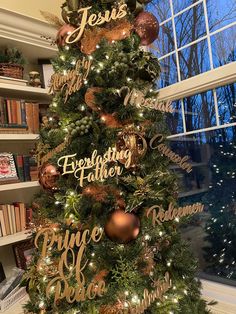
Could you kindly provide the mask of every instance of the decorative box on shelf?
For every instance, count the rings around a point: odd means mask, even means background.
[[[26,296],[27,293],[25,287],[21,287],[17,286],[4,300],[0,300],[0,313],[4,313],[7,310],[17,302],[21,299]]]

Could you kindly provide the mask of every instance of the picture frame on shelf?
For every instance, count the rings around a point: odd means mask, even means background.
[[[13,250],[17,267],[21,269],[26,270],[31,261],[33,252],[34,252],[35,248],[33,243],[31,239],[25,241],[17,243],[13,245]]]
[[[48,59],[39,59],[38,62],[41,67],[41,70],[43,78],[43,87],[47,89],[48,88],[50,87],[51,77],[54,73],[53,67],[50,60]]]
[[[14,158],[12,153],[0,153],[0,184],[14,183],[19,182],[19,178],[18,177],[15,163]]]

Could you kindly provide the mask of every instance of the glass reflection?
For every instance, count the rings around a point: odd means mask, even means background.
[[[200,133],[175,140],[171,142],[172,149],[176,151],[183,152],[191,157],[193,161],[193,172],[188,175],[173,165],[173,169],[179,177],[182,188],[180,195],[180,202],[182,205],[197,202],[202,202],[205,206],[205,212],[200,215],[194,216],[190,218],[191,226],[182,225],[182,231],[185,238],[191,242],[192,248],[200,263],[201,270],[210,275],[219,276],[230,279],[236,279],[236,239],[235,235],[236,225],[236,171],[235,167],[236,163],[236,128],[225,128],[210,132]]]
[[[216,121],[214,101],[213,91],[209,91],[190,97],[184,99],[185,116],[186,122],[186,127],[187,131],[199,130],[205,128],[211,127],[216,125]]]

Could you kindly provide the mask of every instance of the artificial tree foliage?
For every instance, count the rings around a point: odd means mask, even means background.
[[[84,254],[90,263],[84,271],[87,283],[91,282],[97,274],[102,274],[106,283],[106,293],[102,297],[70,304],[64,299],[54,304],[53,297],[47,298],[45,292],[50,276],[48,267],[39,267],[38,262],[40,251],[36,251],[31,265],[25,275],[25,279],[30,297],[26,310],[30,313],[81,313],[85,314],[116,313],[116,305],[137,304],[142,300],[144,289],[153,290],[153,284],[164,277],[165,273],[169,272],[172,282],[172,288],[168,290],[162,301],[157,300],[144,312],[151,314],[190,313],[207,314],[206,303],[200,297],[200,285],[196,277],[197,264],[189,250],[187,244],[181,239],[177,221],[168,222],[154,228],[150,219],[146,218],[146,210],[157,203],[167,209],[170,202],[177,205],[178,186],[176,177],[168,167],[169,163],[166,157],[162,156],[157,150],[153,150],[148,146],[146,153],[138,159],[134,167],[123,170],[122,175],[97,182],[96,186],[103,192],[92,195],[86,193],[87,183],[81,188],[73,175],[60,176],[57,182],[57,191],[44,190],[35,199],[35,221],[36,225],[43,221],[55,226],[59,235],[70,229],[70,234],[81,228],[104,227],[110,214],[120,206],[120,200],[126,206],[122,210],[133,211],[141,221],[140,232],[137,238],[129,243],[121,244],[112,241],[104,234],[100,243],[89,243]],[[59,157],[76,153],[78,159],[90,157],[95,148],[101,156],[110,147],[115,147],[123,131],[130,125],[148,141],[158,133],[167,134],[168,130],[165,120],[165,114],[156,110],[123,104],[127,89],[137,89],[143,92],[146,97],[156,97],[156,83],[160,74],[160,66],[157,58],[152,53],[140,48],[140,39],[134,31],[128,38],[110,43],[104,38],[91,55],[87,56],[80,51],[78,43],[60,47],[58,55],[53,61],[55,71],[63,74],[74,69],[76,61],[84,57],[92,59],[92,67],[84,85],[64,103],[64,91],[56,93],[51,105],[47,123],[44,123],[41,132],[41,144],[48,153],[62,143],[70,133],[70,143],[60,152],[53,155],[49,162],[56,167]],[[114,1],[80,1],[81,6],[92,6],[91,12],[96,13],[112,8]],[[75,1],[67,1],[63,6],[63,17],[76,25],[77,21],[76,9],[70,10],[77,5]],[[85,102],[85,94],[90,87],[100,87],[102,89],[94,95],[99,111],[92,110]],[[89,131],[84,134],[73,132],[77,121],[89,116],[90,125]],[[127,17],[132,24],[136,13],[143,7],[142,2],[127,1],[130,9]],[[52,249],[45,264],[58,263],[60,255],[57,250]],[[103,118],[107,115],[113,115],[119,123],[119,127],[112,127]],[[69,284],[76,287],[76,279],[72,277]],[[104,306],[109,306],[110,310],[104,311]],[[117,190],[119,192],[119,202],[117,198]],[[68,16],[68,2],[70,7]]]

